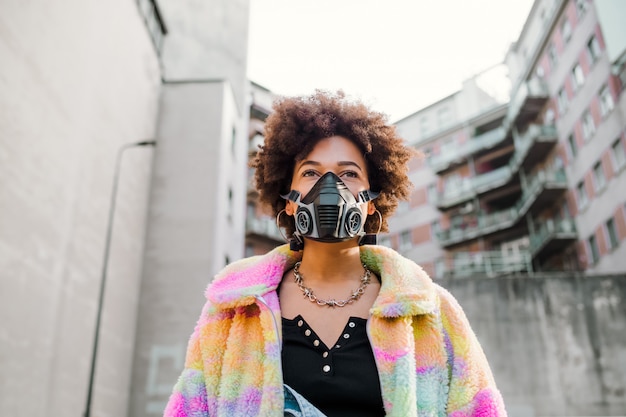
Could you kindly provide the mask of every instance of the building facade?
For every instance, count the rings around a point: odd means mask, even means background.
[[[415,188],[410,204],[399,211],[390,224],[389,244],[422,264],[435,277],[545,272],[550,271],[585,271],[591,273],[623,272],[626,268],[626,198],[622,190],[626,190],[626,99],[624,95],[624,60],[623,29],[602,16],[624,16],[626,7],[610,1],[556,0],[536,0],[518,40],[509,50],[506,60],[512,85],[510,102],[503,104],[488,99],[472,79],[460,91],[397,122],[400,134],[424,154],[424,158],[415,162],[411,173]]]
[[[249,167],[248,174],[246,209],[246,222],[245,255],[249,256],[265,254],[278,245],[285,243],[285,239],[278,228],[276,219],[269,214],[271,210],[267,207],[263,207],[259,201],[254,179],[254,169]],[[277,96],[269,90],[251,81],[250,88],[250,122],[248,134],[248,159],[252,161],[264,139],[264,122],[271,112],[273,101]]]
[[[215,272],[244,253],[248,110],[246,74],[249,0],[176,1],[172,0],[115,0],[106,3],[65,1],[28,3],[9,0],[0,5],[0,83],[4,87],[0,100],[0,383],[0,415],[77,416],[86,412],[93,348],[97,344],[90,412],[91,416],[160,416],[184,362],[185,346],[204,301],[203,291]],[[102,311],[98,344],[94,342],[97,312]],[[108,263],[104,264],[106,241],[111,242]],[[118,189],[113,188],[114,177],[118,177]]]

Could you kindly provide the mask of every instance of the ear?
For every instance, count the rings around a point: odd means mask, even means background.
[[[293,201],[289,200],[287,200],[285,208],[285,213],[290,216],[293,216],[295,213],[297,208],[295,203]]]
[[[376,208],[374,203],[372,202],[374,201],[369,201],[368,203],[368,207],[367,211],[368,215],[372,215],[376,212]]]

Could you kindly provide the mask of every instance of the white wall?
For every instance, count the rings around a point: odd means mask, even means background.
[[[134,1],[118,0],[103,2],[79,0],[37,1],[2,0],[0,18],[0,206],[0,415],[27,416],[81,416],[85,403],[107,219],[116,151],[124,143],[153,138],[160,85],[160,71],[157,57]],[[126,413],[135,327],[135,318],[142,258],[147,193],[152,154],[152,148],[135,148],[126,152],[123,163],[104,310],[103,323],[93,409],[97,416],[120,416]]]

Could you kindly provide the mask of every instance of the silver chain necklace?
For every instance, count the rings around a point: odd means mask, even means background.
[[[299,269],[301,262],[297,262],[293,267],[294,280],[306,298],[320,306],[339,307],[343,307],[356,301],[364,294],[366,286],[370,283],[371,272],[364,264],[363,266],[365,273],[361,279],[361,283],[358,289],[353,290],[349,298],[342,300],[329,299],[327,300],[319,299],[313,292],[313,290],[303,285],[303,277],[299,274]]]

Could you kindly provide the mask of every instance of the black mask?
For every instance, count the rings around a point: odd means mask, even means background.
[[[365,217],[359,206],[378,197],[379,193],[366,190],[358,192],[358,201],[339,177],[332,172],[328,172],[319,179],[302,200],[300,192],[293,190],[282,198],[295,202],[298,206],[295,216],[295,228],[294,237],[301,242],[303,237],[324,242],[340,242],[364,235]]]

